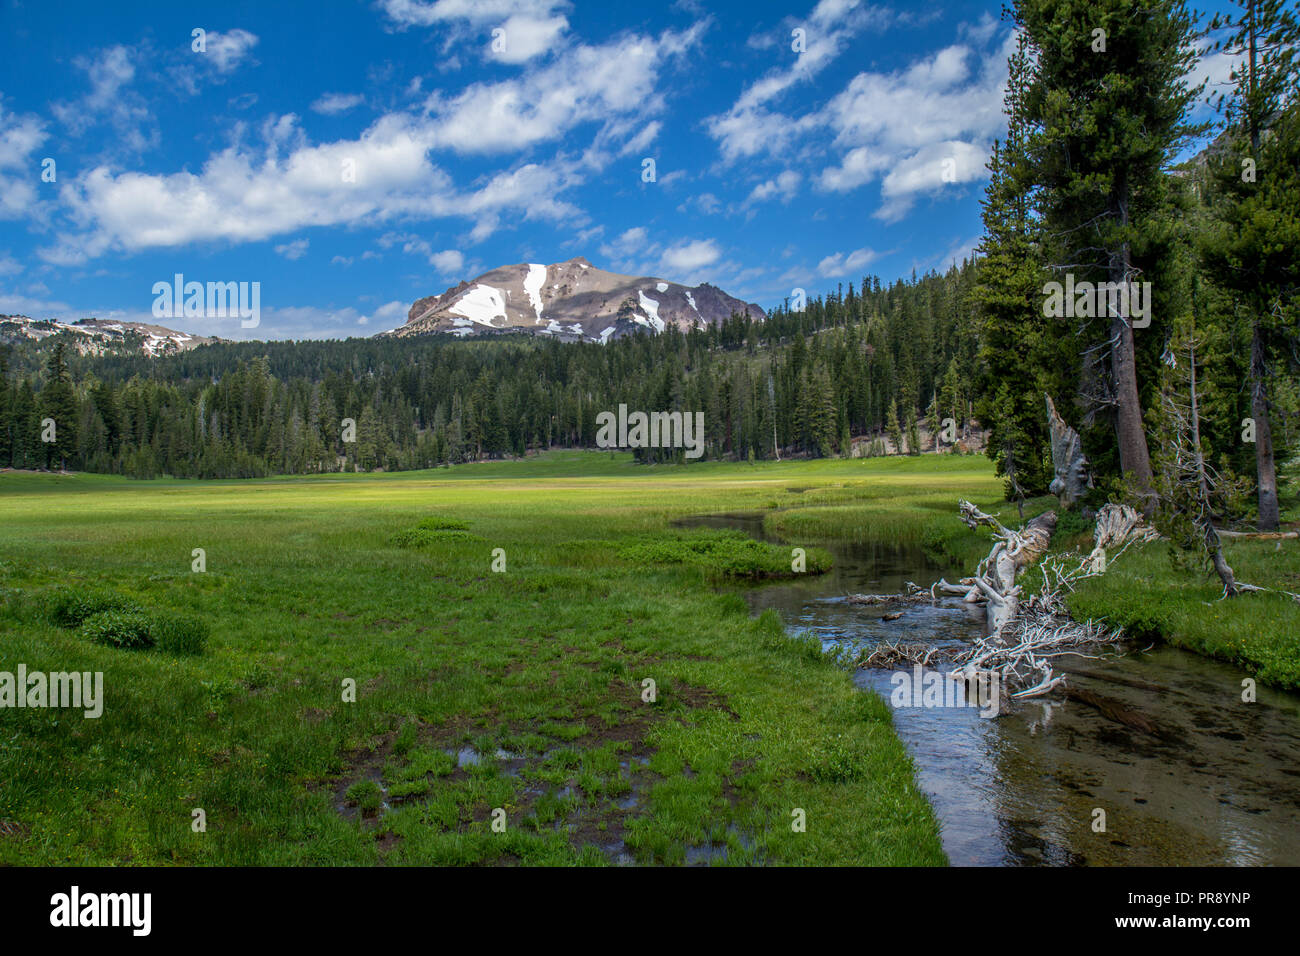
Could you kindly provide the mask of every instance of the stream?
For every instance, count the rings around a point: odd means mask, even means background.
[[[1056,671],[1069,673],[1069,686],[1110,698],[1154,721],[1158,734],[1140,731],[1103,715],[1098,709],[1061,696],[1015,703],[999,717],[987,718],[975,707],[900,707],[893,709],[895,728],[916,762],[918,781],[940,820],[943,846],[953,866],[1029,865],[1300,865],[1300,698],[1260,686],[1255,703],[1242,703],[1243,671],[1163,644],[1110,660],[1059,658]],[[844,600],[849,593],[900,593],[908,580],[926,588],[942,576],[953,582],[971,571],[934,562],[916,543],[807,541],[832,553],[835,566],[828,574],[749,588],[744,593],[754,614],[774,609],[790,632],[815,634],[827,649],[898,640],[944,644],[971,642],[983,633],[984,613],[955,599],[904,606],[899,620],[883,620],[900,607],[856,606]],[[740,529],[761,540],[779,541],[764,532],[762,513],[697,516],[677,523],[684,526]],[[856,670],[854,682],[891,700],[893,670]],[[1095,832],[1098,809],[1105,811],[1104,832]]]

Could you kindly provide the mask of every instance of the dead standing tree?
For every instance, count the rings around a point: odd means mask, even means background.
[[[1196,355],[1197,340],[1194,330],[1181,342],[1187,353],[1186,394],[1185,401],[1177,380],[1167,381],[1161,396],[1163,408],[1170,427],[1166,427],[1158,459],[1159,469],[1157,484],[1160,494],[1159,523],[1174,545],[1183,551],[1202,555],[1214,570],[1222,585],[1224,598],[1232,598],[1246,592],[1265,592],[1275,590],[1239,582],[1227,561],[1220,535],[1214,524],[1216,514],[1227,510],[1227,501],[1233,491],[1231,484],[1206,459],[1201,439]],[[1177,356],[1171,347],[1164,359],[1171,370],[1171,379],[1178,370]],[[1300,603],[1300,595],[1284,590],[1276,590],[1296,600]]]
[[[1053,465],[1055,476],[1048,490],[1057,495],[1062,508],[1072,508],[1094,487],[1078,433],[1064,421],[1058,413],[1050,396],[1045,394]]]
[[[1211,564],[1223,585],[1225,598],[1236,596],[1241,590],[1225,557],[1221,540],[1214,526],[1215,497],[1223,483],[1217,471],[1206,461],[1201,440],[1197,387],[1196,340],[1194,334],[1186,339],[1188,361],[1186,402],[1170,383],[1161,391],[1162,406],[1171,427],[1164,429],[1160,456],[1158,486],[1160,493],[1159,522],[1176,546],[1188,551],[1200,551]],[[1172,349],[1166,353],[1165,360],[1172,370],[1177,370],[1177,359]]]

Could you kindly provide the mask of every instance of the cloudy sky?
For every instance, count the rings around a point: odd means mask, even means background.
[[[988,148],[1005,131],[1001,105],[1011,35],[998,1],[874,5],[862,0],[619,3],[554,0],[320,0],[270,3],[0,2],[0,312],[72,320],[86,316],[151,321],[152,285],[181,273],[188,280],[261,282],[262,325],[242,330],[238,318],[168,320],[174,328],[232,338],[311,338],[368,335],[402,324],[411,302],[504,263],[561,261],[580,254],[602,268],[694,284],[704,280],[768,308],[801,287],[811,296],[875,273],[888,279],[945,267],[975,246]],[[1221,74],[1226,64],[1210,59],[1204,71]]]

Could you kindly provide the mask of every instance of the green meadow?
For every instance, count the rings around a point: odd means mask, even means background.
[[[934,818],[881,697],[854,689],[850,674],[811,641],[788,636],[773,612],[752,619],[740,589],[792,573],[792,547],[804,546],[807,575],[831,560],[815,544],[838,538],[912,540],[972,564],[989,545],[955,518],[961,496],[1016,521],[985,458],[959,456],[641,467],[621,453],[559,453],[535,459],[414,472],[234,481],[129,480],[91,475],[0,474],[0,670],[103,672],[103,716],[58,709],[0,709],[0,864],[348,865],[403,864],[756,864],[925,865],[945,863]],[[1245,617],[1228,628],[1209,579],[1173,572],[1159,543],[1126,555],[1075,597],[1077,613],[1114,616],[1144,638],[1166,629],[1178,644],[1240,663],[1274,683],[1296,684],[1296,610],[1282,597],[1244,597]],[[1297,587],[1295,551],[1255,542],[1232,545],[1230,556],[1247,581]],[[737,532],[676,528],[682,515],[757,511],[789,547],[757,543]],[[1083,545],[1087,532],[1058,542]]]
[[[751,618],[738,588],[791,572],[791,548],[754,543],[738,533],[673,528],[677,516],[724,511],[762,511],[791,545],[832,535],[889,536],[950,524],[957,496],[995,501],[999,488],[986,461],[974,457],[637,467],[626,454],[576,453],[423,472],[238,481],[134,481],[91,475],[0,474],[0,671],[103,671],[105,712],[96,720],[71,710],[0,710],[0,862],[20,864],[682,864],[942,864],[936,824],[882,699],[859,691],[815,643],[789,637],[774,614]],[[809,546],[805,574],[826,566],[826,553]]]
[[[1282,593],[1249,593],[1224,601],[1220,582],[1209,570],[1193,574],[1173,567],[1166,544],[1158,542],[1124,554],[1105,576],[1084,581],[1068,602],[1074,618],[1103,618],[1143,643],[1161,641],[1234,665],[1262,682],[1300,693],[1300,604]],[[1238,581],[1300,594],[1300,544],[1292,540],[1235,540],[1224,548]]]

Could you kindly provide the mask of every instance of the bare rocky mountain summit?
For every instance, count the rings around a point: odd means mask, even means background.
[[[403,326],[382,334],[403,337],[442,332],[460,336],[488,332],[525,331],[570,340],[608,341],[642,327],[658,333],[671,325],[685,331],[693,326],[717,324],[735,312],[758,320],[766,317],[762,307],[735,298],[707,283],[689,287],[659,278],[626,276],[597,268],[582,256],[552,265],[526,263],[499,267],[441,293],[416,300]]]

